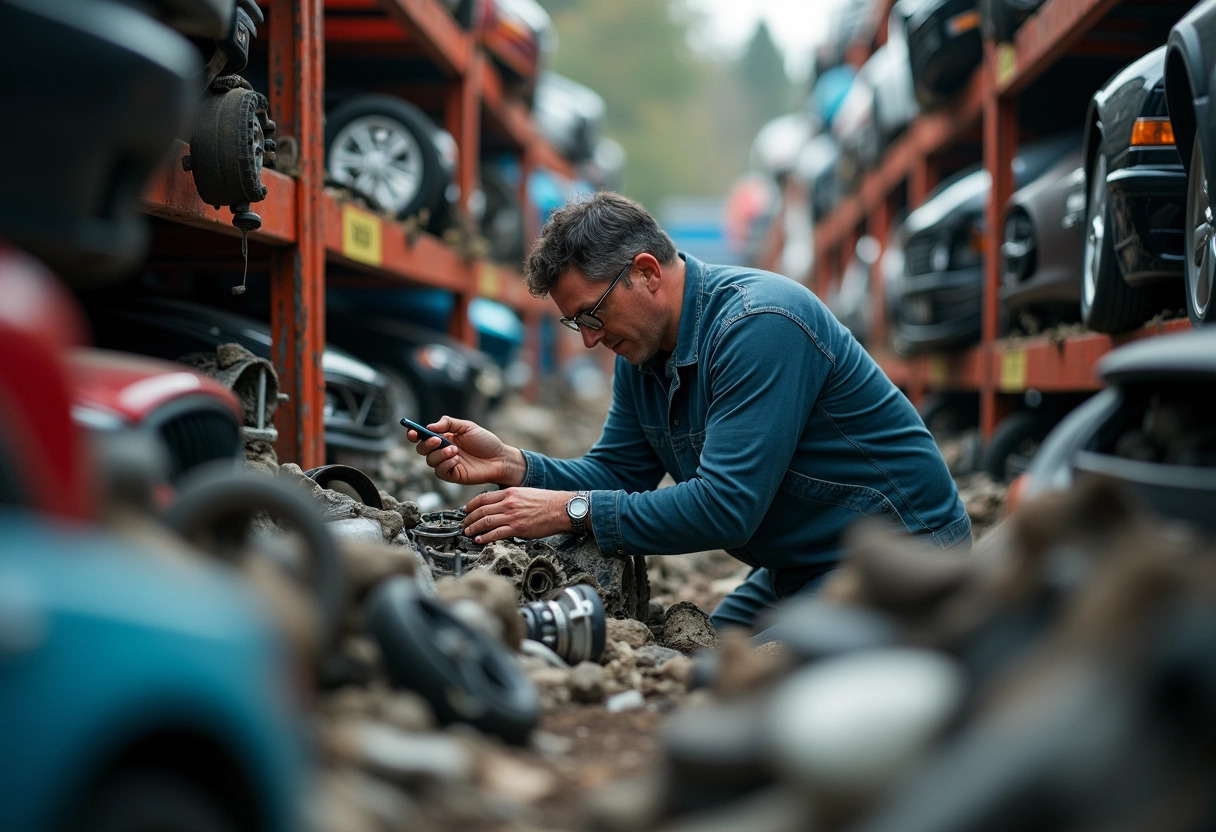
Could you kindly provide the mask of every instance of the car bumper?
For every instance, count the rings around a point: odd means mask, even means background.
[[[1187,176],[1180,163],[1166,166],[1135,166],[1114,171],[1107,177],[1115,236],[1114,245],[1125,279],[1132,285],[1158,280],[1181,277],[1183,268],[1183,232]]]
[[[895,309],[895,320],[897,335],[902,349],[913,351],[963,346],[978,341],[981,331],[983,278],[983,268],[979,266],[948,272],[906,277],[903,295]]]
[[[950,2],[944,4],[908,33],[909,56],[914,83],[918,96],[930,98],[947,96],[959,90],[970,77],[982,58],[982,42],[978,15],[972,2]]]

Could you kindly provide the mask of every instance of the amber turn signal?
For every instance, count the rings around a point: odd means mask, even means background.
[[[1175,144],[1174,134],[1172,124],[1168,118],[1138,118],[1133,125],[1130,143],[1131,147],[1144,146],[1163,146]]]

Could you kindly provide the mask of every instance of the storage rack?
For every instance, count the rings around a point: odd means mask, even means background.
[[[1136,331],[1115,337],[1092,332],[1064,337],[998,337],[1000,270],[998,252],[1003,242],[1003,211],[1014,190],[1011,163],[1018,143],[1018,97],[1057,62],[1072,56],[1126,57],[1126,63],[1155,47],[1135,25],[1136,3],[1117,0],[1048,0],[1019,28],[1012,43],[997,44],[985,39],[983,60],[963,90],[944,108],[919,116],[885,153],[879,166],[865,174],[856,192],[840,201],[814,228],[814,264],[803,280],[822,296],[841,277],[849,252],[863,233],[871,235],[884,247],[901,197],[910,210],[920,204],[942,176],[941,156],[955,146],[979,140],[983,163],[993,176],[986,212],[984,294],[981,341],[963,351],[902,357],[887,349],[882,286],[875,267],[871,281],[872,322],[869,348],[886,373],[916,401],[931,389],[978,392],[981,431],[986,440],[1019,396],[1032,389],[1042,392],[1086,392],[1100,388],[1093,366],[1111,348],[1127,341],[1190,328],[1185,319],[1151,323]],[[873,43],[853,44],[848,53],[850,62],[859,65],[881,42],[894,0],[874,0],[869,31],[875,33]],[[1193,3],[1161,0],[1155,9],[1180,18]],[[1085,112],[1076,113],[1077,128],[1082,125]]]
[[[264,265],[269,275],[273,359],[286,400],[276,415],[278,457],[311,468],[325,462],[323,417],[324,381],[320,361],[325,342],[325,293],[327,265],[353,270],[382,285],[430,286],[454,291],[457,300],[453,334],[470,344],[474,338],[465,313],[474,296],[491,297],[512,307],[523,318],[529,333],[525,351],[535,366],[538,360],[538,328],[549,307],[528,294],[517,271],[457,250],[433,236],[371,212],[325,189],[323,167],[324,55],[329,42],[378,50],[427,63],[446,115],[445,129],[456,138],[459,150],[456,177],[464,202],[475,187],[480,147],[486,138],[518,154],[526,183],[528,171],[540,166],[572,179],[573,167],[536,133],[525,102],[504,92],[504,78],[478,45],[476,30],[464,31],[439,0],[263,0],[266,22],[259,28],[258,43],[267,43],[269,79],[268,97],[287,171],[263,170],[268,196],[251,207],[262,217],[262,228],[249,234],[250,263]],[[184,171],[179,161],[188,151],[184,142],[161,174],[143,194],[143,210],[157,219],[156,248],[173,250],[175,256],[214,256],[216,234],[230,238],[239,255],[239,231],[231,225],[231,211],[207,206],[198,197],[191,174]]]

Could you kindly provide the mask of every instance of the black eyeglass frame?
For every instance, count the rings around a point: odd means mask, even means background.
[[[603,323],[595,314],[616,285],[631,269],[635,258],[631,259],[612,281],[597,301],[589,310],[577,313],[572,317],[562,317],[558,319],[560,323],[575,332],[580,332],[582,327],[592,330],[598,330],[603,327]]]

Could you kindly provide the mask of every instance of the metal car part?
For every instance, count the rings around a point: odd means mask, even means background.
[[[595,589],[587,585],[565,587],[554,599],[532,602],[523,606],[520,611],[526,626],[527,638],[543,643],[570,665],[583,661],[598,661],[603,652],[606,638],[606,621],[602,602]]]

